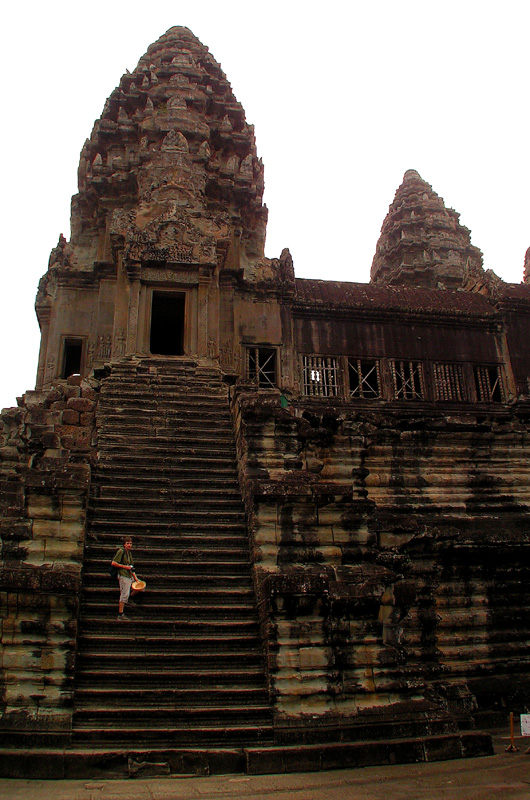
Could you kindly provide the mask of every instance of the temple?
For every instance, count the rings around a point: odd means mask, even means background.
[[[0,599],[0,774],[9,777],[288,771],[490,754],[489,728],[528,708],[530,701],[530,255],[526,253],[521,284],[507,284],[484,266],[467,229],[415,169],[407,169],[380,231],[368,284],[296,278],[290,252],[265,258],[264,172],[251,127],[219,64],[188,29],[175,26],[158,40],[112,93],[82,150],[69,240],[61,235],[38,288],[36,303],[41,339],[36,387],[0,416]],[[133,535],[136,568],[148,586],[126,623],[116,621],[117,591],[107,568],[124,535]]]

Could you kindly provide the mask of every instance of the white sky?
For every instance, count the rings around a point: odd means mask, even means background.
[[[186,25],[208,47],[225,72],[256,131],[258,151],[264,162],[269,219],[266,256],[278,256],[285,245],[291,249],[297,276],[367,282],[380,227],[406,170],[414,167],[458,213],[484,255],[484,263],[508,282],[522,281],[524,253],[530,245],[529,84],[530,0],[420,0],[328,0],[324,4],[303,0],[238,1],[92,0],[87,3],[29,0],[4,6],[0,39],[3,59],[1,147],[2,163],[1,223],[3,260],[0,301],[0,408],[16,405],[16,396],[34,387],[40,333],[33,308],[38,283],[61,231],[69,238],[70,197],[75,193],[79,152],[106,100],[127,68],[132,71],[149,45],[173,25]]]

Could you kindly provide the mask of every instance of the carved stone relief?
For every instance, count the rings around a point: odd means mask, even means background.
[[[117,334],[114,346],[113,353],[113,357],[120,357],[125,354],[126,336],[124,329],[120,329]]]
[[[113,338],[109,335],[105,336],[98,336],[97,343],[97,348],[96,352],[98,360],[105,360],[109,359],[111,355],[112,339]]]
[[[179,284],[197,284],[198,277],[195,271],[185,272],[181,270],[173,270],[169,268],[163,268],[149,267],[144,269],[142,275],[143,279],[146,283],[167,282]]]

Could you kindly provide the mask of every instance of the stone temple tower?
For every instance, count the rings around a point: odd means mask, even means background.
[[[482,268],[482,256],[479,250],[471,244],[469,231],[459,223],[459,214],[452,209],[446,208],[443,201],[415,170],[407,170],[382,227],[371,269],[371,281],[378,284],[455,289],[461,288],[467,271]]]
[[[50,257],[49,269],[40,283],[36,306],[42,333],[37,389],[73,372],[85,375],[109,359],[131,354],[192,355],[217,362],[222,351],[225,367],[234,367],[229,319],[220,314],[232,279],[239,274],[252,281],[262,266],[267,212],[262,203],[263,167],[256,153],[254,133],[219,64],[187,28],[172,28],[151,47],[133,72],[123,76],[117,89],[112,93],[82,150],[78,176],[79,192],[72,200],[70,243],[62,237]]]
[[[452,758],[491,753],[491,736],[480,728],[505,722],[508,711],[526,711],[530,703],[530,352],[530,255],[525,255],[523,283],[507,284],[488,269],[458,217],[415,170],[407,170],[382,226],[368,284],[295,278],[290,252],[264,257],[263,169],[252,130],[218,63],[187,28],[175,27],[158,39],[113,92],[80,155],[78,194],[73,198],[71,240],[61,237],[39,286],[36,307],[42,335],[36,388],[0,414],[0,776],[127,776],[145,769],[168,773],[266,772]],[[117,616],[118,594],[107,567],[125,533],[134,537],[135,562],[149,589],[127,623]]]

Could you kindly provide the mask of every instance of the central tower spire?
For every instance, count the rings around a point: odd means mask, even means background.
[[[127,257],[137,260],[147,255],[167,258],[167,247],[172,248],[170,261],[204,261],[214,259],[221,267],[234,236],[243,244],[237,249],[244,268],[246,261],[263,255],[266,211],[262,204],[263,168],[257,157],[253,127],[247,124],[242,106],[236,99],[223,71],[204,45],[187,28],[173,27],[152,45],[132,73],[126,73],[107,101],[102,114],[82,150],[79,171],[79,193],[72,202],[72,257],[76,263],[90,262],[92,257],[83,246],[99,233],[101,257],[109,259],[117,236],[123,236]]]
[[[132,73],[126,72],[109,98],[82,150],[78,174],[78,193],[72,200],[71,241],[61,237],[50,258],[49,270],[40,283],[36,306],[42,334],[37,387],[43,387],[73,371],[85,374],[109,360],[133,354],[192,355],[218,364],[221,352],[228,369],[232,364],[232,345],[222,341],[220,326],[223,287],[238,279],[256,280],[256,266],[267,262],[264,256],[267,210],[263,203],[263,164],[257,156],[254,133],[221,68],[206,48],[186,27],[173,27],[149,47]],[[226,337],[230,338],[233,325],[228,319]]]

